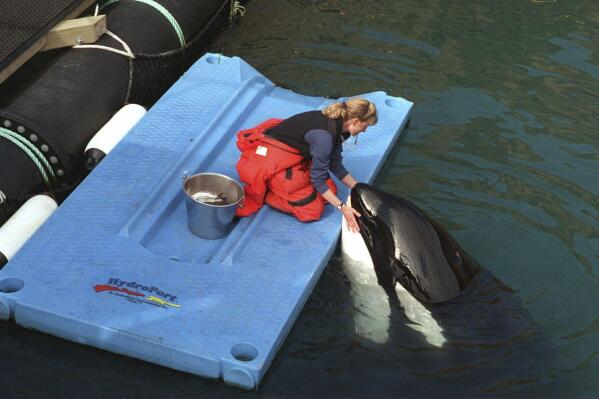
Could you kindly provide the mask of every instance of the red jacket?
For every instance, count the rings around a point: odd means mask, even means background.
[[[271,206],[284,212],[294,214],[300,221],[311,221],[319,219],[324,209],[324,201],[319,193],[313,187],[310,180],[310,161],[305,160],[298,150],[291,147],[280,141],[264,135],[264,131],[280,123],[282,119],[269,119],[253,128],[237,132],[237,146],[242,153],[237,165],[237,170],[241,180],[244,184],[244,191],[245,197],[241,207],[237,209],[237,216],[248,216],[259,210],[265,202]],[[336,192],[334,184],[330,179],[329,186]]]

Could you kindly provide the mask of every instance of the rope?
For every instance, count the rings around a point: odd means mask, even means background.
[[[125,56],[129,58],[134,59],[135,57],[129,46],[122,39],[112,32],[107,30],[105,33],[121,43],[125,51],[119,50],[111,47],[100,45],[76,45],[72,47],[77,49],[86,48],[91,48],[100,49],[116,53]]]
[[[162,14],[171,24],[177,35],[182,49],[186,43],[184,34],[179,24],[173,15],[163,6],[153,0],[132,0],[148,5],[152,7]],[[100,10],[109,5],[117,2],[122,0],[100,0],[99,10]]]
[[[231,0],[231,6],[229,14],[229,22],[231,23],[238,17],[242,17],[245,15],[246,11],[245,7],[241,5],[239,1],[237,0]]]
[[[108,51],[125,56],[129,58],[129,79],[126,97],[125,102],[128,102],[130,96],[132,84],[133,66],[133,62],[132,60],[136,58],[134,54],[130,48],[127,43],[118,36],[112,32],[107,30],[105,33],[112,37],[114,39],[118,41],[123,47],[125,51],[118,50],[111,47],[100,45],[76,45],[71,48],[91,48],[104,50]],[[97,16],[100,9],[98,3],[96,6],[94,16]]]
[[[51,189],[54,182],[56,182],[56,178],[53,170],[46,158],[34,145],[24,138],[17,134],[9,130],[0,127],[0,136],[10,141],[17,146],[27,154],[38,169],[46,185]],[[51,180],[49,177],[47,171],[50,172]]]
[[[134,64],[133,59],[129,59],[129,72],[127,89],[124,103],[127,104],[130,102],[132,90],[133,90],[134,76]]]

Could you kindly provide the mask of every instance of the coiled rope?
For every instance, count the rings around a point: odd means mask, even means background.
[[[185,36],[178,22],[172,14],[163,6],[153,0],[130,0],[135,1],[148,5],[152,7],[162,14],[169,22],[171,24],[177,35],[182,49],[186,43]],[[109,5],[123,0],[103,0],[99,2],[99,8],[100,10]]]
[[[56,177],[50,164],[42,153],[29,141],[18,134],[7,129],[0,127],[0,137],[4,138],[11,142],[21,149],[25,153],[28,155],[39,171],[44,181],[49,189],[52,189],[56,182]]]
[[[232,23],[238,17],[242,17],[245,15],[246,11],[245,7],[241,5],[240,1],[236,0],[231,0],[231,6],[229,14],[229,23]]]

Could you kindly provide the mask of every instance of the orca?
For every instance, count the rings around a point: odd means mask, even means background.
[[[519,292],[503,282],[466,252],[441,226],[408,200],[384,192],[366,184],[359,184],[353,188],[348,201],[362,215],[357,219],[361,233],[351,233],[344,220],[342,224],[340,264],[343,270],[344,283],[349,282],[349,296],[353,306],[349,308],[348,321],[352,321],[351,347],[373,353],[384,353],[386,358],[415,376],[433,376],[442,380],[461,381],[476,379],[479,391],[464,392],[461,396],[477,396],[491,392],[500,395],[518,387],[507,381],[519,380],[526,384],[536,384],[547,379],[557,364],[554,345],[530,314]],[[498,263],[514,261],[506,251],[506,257]]]
[[[351,206],[363,215],[358,219],[360,233],[366,244],[372,259],[379,284],[388,291],[394,290],[396,283],[400,284],[419,301],[427,303],[437,303],[449,301],[466,289],[480,268],[477,262],[461,248],[457,242],[437,223],[411,202],[401,197],[388,194],[364,183],[359,183],[351,190]]]
[[[343,267],[350,282],[355,309],[354,324],[357,333],[381,345],[388,340],[393,305],[401,307],[409,327],[421,333],[429,344],[440,347],[446,342],[444,328],[433,316],[429,306],[449,301],[464,291],[479,272],[479,265],[442,227],[411,202],[403,198],[389,194],[364,183],[359,183],[352,190],[348,203],[363,216],[357,218],[360,229],[359,234],[349,232],[344,220],[342,227],[341,249]]]

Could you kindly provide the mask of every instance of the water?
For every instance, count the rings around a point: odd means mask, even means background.
[[[415,102],[411,125],[401,144],[392,151],[376,183],[386,191],[405,196],[439,221],[486,269],[471,292],[436,313],[450,334],[446,347],[432,348],[405,324],[405,317],[397,309],[390,314],[389,341],[376,345],[355,332],[354,317],[358,311],[338,253],[331,261],[258,391],[247,393],[225,385],[65,341],[7,324],[0,331],[0,352],[12,360],[0,366],[5,397],[65,397],[79,391],[89,397],[170,397],[503,397],[596,397],[599,355],[599,139],[596,132],[599,121],[599,5],[594,1],[453,1],[265,0],[248,2],[245,19],[217,39],[210,50],[240,56],[279,85],[307,95],[342,96],[382,90]]]
[[[497,295],[505,308],[487,307],[510,324],[495,328],[489,320],[458,338],[458,343],[433,353],[404,341],[400,331],[394,344],[364,349],[359,337],[343,331],[310,339],[319,324],[347,327],[355,310],[338,261],[333,258],[289,339],[279,363],[289,362],[289,356],[304,364],[305,351],[310,350],[313,373],[322,377],[322,382],[289,392],[358,396],[371,392],[386,396],[450,396],[593,397],[598,389],[599,359],[598,267],[599,263],[599,139],[596,133],[599,117],[599,47],[595,39],[599,33],[599,5],[591,1],[486,1],[466,2],[444,1],[309,1],[263,2],[250,3],[245,23],[222,38],[218,49],[227,54],[238,54],[278,84],[306,94],[329,96],[349,95],[380,90],[412,100],[416,104],[409,131],[401,144],[393,150],[376,183],[384,190],[407,197],[439,221],[492,275],[514,292]],[[473,294],[471,308],[461,309],[448,320],[459,324],[464,312],[483,313]],[[277,378],[275,367],[264,387]],[[268,21],[264,29],[255,26],[261,19]],[[505,316],[516,312],[520,323]],[[326,378],[327,368],[339,370]],[[492,346],[472,348],[484,341]]]

